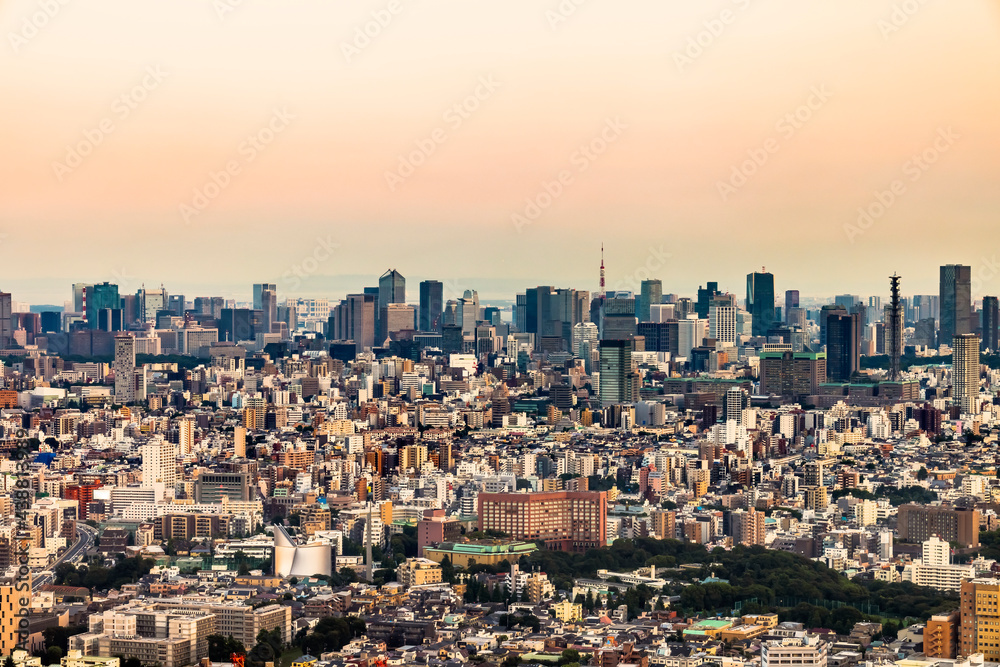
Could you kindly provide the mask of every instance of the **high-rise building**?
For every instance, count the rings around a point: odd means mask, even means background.
[[[583,552],[606,544],[606,518],[607,492],[586,492],[558,491],[538,493],[480,493],[477,500],[480,529],[501,531],[516,539],[545,542],[547,548],[562,551]]]
[[[640,322],[647,322],[651,321],[651,314],[650,310],[652,305],[660,304],[662,300],[662,281],[658,279],[652,279],[648,280],[642,280],[640,288],[640,297],[638,307],[637,316]]]
[[[242,341],[254,340],[256,333],[259,312],[247,309],[223,308],[219,323],[219,339],[224,342],[236,343]]]
[[[633,340],[602,340],[600,344],[600,387],[599,392],[602,406],[633,402],[636,398],[633,394],[633,373],[632,362]]]
[[[953,403],[960,407],[962,414],[978,414],[979,410],[978,406],[980,371],[980,346],[979,337],[975,334],[958,334],[953,337],[952,392]]]
[[[585,342],[589,343],[588,352],[596,348],[599,337],[597,325],[592,322],[581,322],[573,326],[573,335],[572,352],[576,357],[585,358],[583,348]]]
[[[118,286],[105,282],[85,287],[86,320],[88,328],[93,329],[99,328],[99,318],[98,313],[102,310],[107,309],[118,310],[121,306]]]
[[[387,305],[386,309],[383,313],[384,319],[384,327],[387,335],[395,334],[401,331],[413,330],[415,315],[413,306],[401,303],[393,303]]]
[[[21,605],[22,600],[29,601],[31,597],[31,579],[20,580],[14,577],[0,579],[0,655],[10,656],[14,650],[28,647],[27,637],[20,634],[21,628],[20,624],[22,619],[27,620],[27,604]]]
[[[754,507],[747,510],[737,510],[732,512],[730,516],[733,543],[748,546],[763,546],[765,542],[765,516],[763,512],[758,512]]]
[[[933,615],[926,623],[923,635],[924,645],[924,655],[929,658],[950,659],[956,658],[959,645],[959,632],[961,625],[961,609],[949,613]]]
[[[330,324],[328,338],[333,341],[353,341],[358,352],[375,347],[375,332],[377,296],[372,294],[355,294],[347,296],[337,307],[331,309]]]
[[[275,333],[272,326],[278,322],[277,305],[277,292],[273,285],[268,285],[260,291],[259,296],[261,305],[258,309],[255,305],[255,310],[261,311],[261,328],[264,333]],[[259,295],[255,294],[255,298]]]
[[[971,267],[962,265],[945,265],[940,267],[940,314],[939,339],[942,343],[951,341],[955,335],[970,333],[971,299]]]
[[[959,655],[970,656],[981,653],[985,662],[1000,662],[1000,580],[993,578],[978,578],[962,582],[960,590],[960,600]]]
[[[12,297],[10,293],[6,293],[0,292],[0,349],[5,349],[11,347],[14,339],[13,334]]]
[[[236,458],[246,458],[246,437],[247,431],[244,426],[236,426],[234,429],[234,454]]]
[[[443,324],[442,318],[443,312],[443,283],[435,280],[424,280],[419,285],[420,300],[419,309],[419,330],[427,332],[440,331]]]
[[[711,305],[709,312],[709,338],[714,338],[717,342],[726,343],[736,343],[736,331],[737,309],[735,306],[722,305]]]
[[[827,355],[821,352],[794,352],[790,350],[765,351],[760,354],[760,390],[762,394],[789,397],[801,397],[819,394],[819,385],[827,380]]]
[[[140,446],[142,465],[142,487],[152,487],[158,483],[162,483],[167,490],[172,490],[176,482],[176,450],[174,444],[165,440],[159,439]]]
[[[167,291],[162,287],[158,289],[147,289],[143,287],[136,294],[138,321],[145,323],[156,323],[157,315],[160,311],[167,310],[169,298]]]
[[[848,315],[831,315],[826,318],[827,374],[829,381],[849,382],[851,378],[860,368],[860,339],[858,329],[859,316],[855,313]]]
[[[767,336],[769,331],[775,325],[775,305],[774,278],[773,274],[763,271],[747,274],[746,310],[753,316],[752,327],[752,336]]]
[[[717,282],[711,281],[706,283],[706,288],[699,287],[697,291],[696,313],[700,319],[707,319],[709,314],[710,305],[713,297],[720,294]]]
[[[270,291],[276,294],[277,292],[276,284],[264,283],[253,284],[253,310],[262,310],[264,307],[264,291]]]
[[[743,411],[750,407],[750,398],[748,392],[741,387],[731,387],[723,397],[723,422],[734,421],[738,425],[743,425]]]
[[[790,312],[794,309],[798,309],[800,302],[800,294],[798,290],[786,290],[785,295],[785,301],[784,314],[786,323],[797,324],[790,319]]]
[[[72,310],[76,313],[86,313],[86,293],[88,289],[94,285],[86,283],[74,283],[72,286]]]
[[[982,349],[996,354],[1000,348],[1000,306],[1000,302],[996,296],[985,296],[983,299],[982,318]]]
[[[390,269],[379,278],[376,320],[378,327],[378,342],[380,343],[388,336],[384,317],[388,304],[399,303],[405,303],[405,279],[396,269]]]
[[[115,386],[115,401],[122,405],[133,403],[136,399],[135,384],[135,367],[136,363],[135,348],[135,339],[130,335],[120,335],[115,337],[114,358]]]

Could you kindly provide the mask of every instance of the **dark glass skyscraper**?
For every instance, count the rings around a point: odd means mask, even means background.
[[[119,293],[117,285],[105,282],[88,287],[86,291],[86,315],[88,328],[93,329],[99,328],[99,311],[106,309],[117,310],[121,308]]]
[[[983,350],[989,350],[995,354],[1000,348],[1000,331],[998,331],[998,324],[1000,324],[1000,302],[996,296],[985,296],[983,300],[982,323],[982,346]]]
[[[651,305],[660,304],[662,300],[662,281],[657,279],[642,280],[640,290],[640,297],[638,305],[638,310],[636,314],[640,322],[651,322]]]
[[[768,331],[773,328],[775,319],[775,305],[774,282],[773,274],[764,272],[759,273],[755,272],[747,275],[747,286],[746,309],[752,316],[752,335],[757,336],[766,336]]]
[[[714,281],[707,282],[705,288],[699,287],[698,289],[697,296],[696,311],[699,318],[704,319],[708,318],[712,297],[719,295],[718,283]]]
[[[848,382],[851,378],[860,368],[860,342],[858,322],[860,316],[856,313],[848,315],[835,314],[827,316],[826,331],[827,361],[827,373],[829,381]]]
[[[939,342],[950,344],[954,336],[971,332],[970,326],[971,306],[971,267],[962,265],[946,265],[940,267],[940,311]]]
[[[426,280],[419,283],[419,330],[428,332],[441,331],[443,310],[443,283],[435,280]]]

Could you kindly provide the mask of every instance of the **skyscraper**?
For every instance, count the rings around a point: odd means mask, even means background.
[[[633,341],[629,339],[623,340],[602,340],[600,344],[600,394],[601,402],[604,406],[623,403],[631,403],[634,399],[632,392],[632,361]]]
[[[420,298],[419,313],[419,330],[427,332],[441,331],[443,310],[443,283],[435,280],[424,280],[419,285]]]
[[[378,341],[381,345],[387,335],[386,323],[384,315],[388,305],[392,303],[405,303],[405,279],[396,269],[390,269],[380,277],[378,285],[378,292],[376,320],[378,325]]]
[[[253,310],[262,310],[264,301],[263,298],[263,292],[267,289],[277,294],[277,288],[275,284],[265,283],[258,284],[253,284]]]
[[[115,375],[115,401],[122,405],[135,402],[135,339],[129,335],[120,335],[115,337],[114,371]]]
[[[798,290],[786,290],[785,295],[785,305],[784,314],[786,323],[793,324],[793,323],[790,319],[790,312],[793,309],[798,309],[800,301],[800,294]]]
[[[651,306],[655,304],[660,304],[662,300],[662,281],[657,279],[643,280],[640,287],[640,295],[639,306],[637,316],[640,322],[647,322],[651,321]]]
[[[718,283],[713,281],[706,283],[706,288],[698,287],[696,309],[697,314],[700,319],[707,319],[712,298],[720,293],[718,289]]]
[[[709,313],[709,337],[714,339],[718,342],[727,343],[735,343],[736,339],[736,320],[737,310],[735,306],[723,305],[711,305]],[[754,319],[754,327],[756,324],[756,319]]]
[[[858,313],[848,315],[844,314],[828,315],[826,327],[827,367],[828,380],[849,383],[853,374],[860,370],[860,338],[858,334]]]
[[[963,414],[979,414],[978,406],[980,367],[980,344],[979,337],[974,334],[956,334],[953,339],[952,392],[953,403],[959,406]]]
[[[138,315],[139,321],[145,323],[151,323],[155,324],[158,311],[167,309],[169,298],[166,290],[162,286],[158,289],[151,289],[141,288],[136,295]]]
[[[962,265],[945,265],[940,267],[940,312],[939,339],[942,343],[951,341],[956,335],[970,333],[971,297],[971,267]]]
[[[333,341],[353,341],[358,352],[375,347],[375,313],[377,302],[377,296],[372,294],[355,294],[347,296],[336,308],[331,309],[329,339]]]
[[[982,321],[982,348],[996,354],[1000,346],[1000,332],[998,332],[998,324],[1000,324],[1000,302],[996,296],[986,296],[983,298]]]
[[[142,487],[152,487],[157,483],[162,483],[165,489],[173,490],[176,481],[176,452],[175,445],[160,438],[143,445],[140,448],[142,463]]]
[[[12,298],[12,294],[0,292],[0,348],[5,349],[11,347],[13,340]]]
[[[99,328],[99,311],[106,309],[118,310],[121,306],[118,286],[105,282],[85,287],[85,294],[86,319],[88,328],[95,329]]]
[[[775,306],[774,279],[773,274],[762,271],[753,273],[747,275],[746,309],[752,316],[752,336],[767,336],[768,331],[773,328],[775,317]]]

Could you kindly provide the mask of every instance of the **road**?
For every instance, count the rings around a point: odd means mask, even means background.
[[[77,521],[78,540],[51,564],[47,571],[37,574],[33,579],[32,588],[36,589],[44,585],[54,583],[54,569],[63,562],[75,565],[81,561],[88,550],[94,545],[97,534],[97,530],[88,525]]]

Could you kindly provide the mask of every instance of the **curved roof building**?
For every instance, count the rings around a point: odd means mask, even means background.
[[[311,576],[317,574],[332,575],[332,545],[318,543],[299,545],[290,537],[284,527],[276,524],[274,536],[274,566],[276,574],[284,577],[297,576]]]

